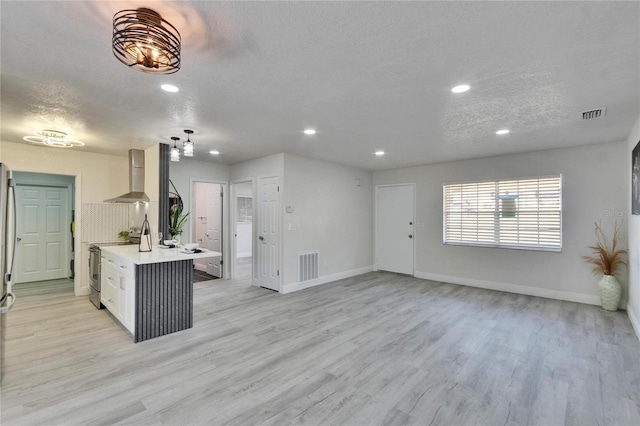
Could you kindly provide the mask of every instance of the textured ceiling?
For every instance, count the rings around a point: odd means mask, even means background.
[[[230,164],[284,151],[373,170],[546,149],[624,140],[640,111],[640,2],[145,2],[2,2],[0,8],[1,30],[1,140],[18,143],[35,129],[55,128],[87,143],[81,150],[124,155],[129,148],[145,148],[183,134],[185,128],[195,129],[196,159]],[[110,44],[112,15],[120,9],[152,7],[178,28],[183,40],[182,69],[172,76],[150,75],[130,70],[113,57]],[[583,122],[581,111],[607,106],[606,117]],[[471,91],[454,96],[449,89],[462,82],[471,85]],[[173,95],[159,90],[162,83],[175,83],[181,90]],[[311,138],[301,133],[305,127],[316,127],[319,133]],[[499,128],[510,128],[512,133],[501,137],[494,135]],[[372,155],[378,148],[388,152],[383,158]],[[208,154],[210,148],[222,152],[218,158]]]

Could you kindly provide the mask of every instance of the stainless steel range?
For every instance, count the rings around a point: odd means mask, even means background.
[[[100,277],[101,275],[101,252],[100,247],[122,245],[130,245],[130,242],[115,242],[111,243],[94,243],[89,246],[89,265],[90,287],[90,300],[99,310],[104,308],[100,301],[101,285]]]

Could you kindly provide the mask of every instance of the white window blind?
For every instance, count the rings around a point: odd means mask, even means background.
[[[447,184],[443,185],[444,222],[443,227],[443,243],[450,244],[556,251],[560,251],[562,246],[562,225],[561,176],[480,182]]]

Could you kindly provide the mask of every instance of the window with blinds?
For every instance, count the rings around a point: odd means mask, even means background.
[[[447,184],[443,185],[444,222],[443,227],[443,244],[452,244],[555,251],[560,251],[562,247],[562,221],[561,176],[480,182]]]

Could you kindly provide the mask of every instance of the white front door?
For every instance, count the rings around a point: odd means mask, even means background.
[[[69,276],[70,227],[70,219],[68,209],[68,188],[25,185],[18,185],[16,189],[17,225],[17,235],[18,241],[16,253],[15,274],[15,284],[21,283],[64,278]]]
[[[406,185],[382,186],[376,187],[376,265],[377,269],[387,271],[414,275],[414,184]]]
[[[257,253],[258,285],[270,289],[280,291],[279,260],[279,177],[260,178],[258,184],[258,216],[257,221],[258,227],[257,232],[258,236],[257,247]]]
[[[207,228],[205,242],[205,248],[222,253],[222,213],[223,187],[219,184],[208,184],[206,192],[206,204]],[[220,278],[222,277],[221,257],[215,257],[206,259],[207,263],[206,270],[207,274]]]

